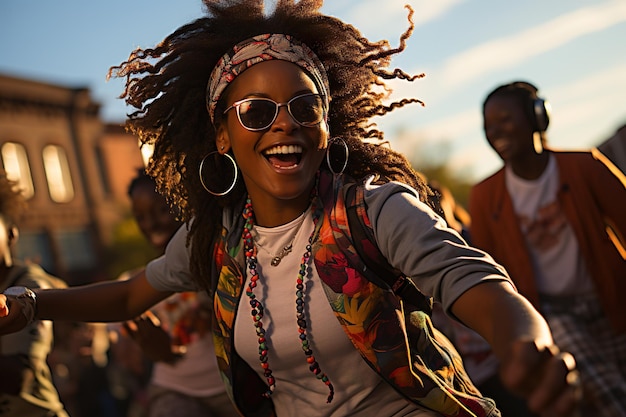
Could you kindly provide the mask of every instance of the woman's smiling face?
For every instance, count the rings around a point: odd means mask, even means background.
[[[308,127],[303,126],[296,122],[288,111],[287,106],[281,106],[273,123],[264,130],[250,131],[242,126],[237,116],[237,109],[233,108],[228,111],[218,129],[217,145],[224,152],[232,149],[236,161],[240,169],[249,194],[257,208],[261,204],[279,200],[284,204],[294,201],[300,204],[304,202],[308,205],[309,195],[316,173],[324,157],[328,139],[327,125],[325,120]],[[228,88],[226,94],[226,103],[227,107],[238,101],[248,98],[267,98],[279,103],[286,103],[293,98],[303,94],[319,92],[311,78],[297,65],[287,61],[271,60],[254,65],[235,79]]]

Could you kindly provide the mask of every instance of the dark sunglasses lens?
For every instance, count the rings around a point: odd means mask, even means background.
[[[304,95],[306,96],[299,97],[290,102],[290,110],[293,117],[302,125],[311,125],[319,123],[323,117],[323,103],[321,97],[317,95]]]
[[[261,99],[251,99],[242,103],[241,103],[238,109],[241,122],[245,127],[252,129],[262,129],[267,127],[272,123],[276,110],[276,104],[270,101]]]

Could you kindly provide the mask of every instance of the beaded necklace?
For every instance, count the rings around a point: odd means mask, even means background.
[[[251,201],[248,197],[242,214],[245,220],[242,236],[246,261],[250,275],[250,282],[246,290],[246,295],[250,298],[251,312],[258,338],[260,362],[269,387],[264,396],[269,398],[275,389],[276,382],[268,362],[268,353],[269,349],[262,321],[264,313],[264,306],[256,297],[254,290],[260,277],[257,268],[257,251],[252,234],[254,223],[254,215]],[[301,262],[296,281],[296,313],[299,338],[311,372],[329,388],[327,403],[331,402],[334,396],[334,388],[328,377],[321,369],[314,356],[307,337],[304,292],[304,280],[306,276],[307,266],[312,253],[312,245],[316,238],[317,222],[320,216],[312,202],[314,229],[309,237],[305,252],[302,256]],[[315,201],[315,194],[311,199]]]

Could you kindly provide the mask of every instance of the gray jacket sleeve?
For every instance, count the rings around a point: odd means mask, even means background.
[[[377,244],[381,252],[388,260],[390,264],[412,279],[418,288],[425,294],[433,297],[449,312],[450,307],[461,294],[473,286],[488,280],[510,281],[505,269],[494,261],[490,255],[469,245],[452,229],[448,228],[444,220],[417,198],[415,191],[397,183],[390,183],[380,186],[367,185],[365,199]]]

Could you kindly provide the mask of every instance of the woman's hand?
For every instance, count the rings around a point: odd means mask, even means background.
[[[576,412],[582,396],[582,390],[579,376],[574,358],[570,353],[562,352],[554,345],[541,347],[532,342],[515,342],[501,364],[500,373],[503,383],[513,392],[526,398],[529,409],[541,416],[559,417],[576,416]]]
[[[581,397],[580,383],[575,361],[571,354],[562,352],[555,346],[547,323],[529,301],[517,293],[512,285],[504,282],[489,282],[474,286],[459,297],[452,307],[452,311],[461,321],[481,334],[491,345],[500,362],[500,372],[501,378],[506,387],[526,400],[530,410],[541,416],[560,417],[573,416]]]
[[[9,314],[9,310],[7,304],[7,297],[5,296],[6,295],[0,294],[0,318],[7,316]]]
[[[163,362],[173,364],[184,355],[184,347],[180,346],[172,346],[172,342],[170,336],[161,326],[160,321],[152,312],[148,311],[133,320],[124,323],[124,328],[132,339],[139,344],[144,355],[153,362]]]
[[[12,333],[22,330],[27,324],[26,318],[22,311],[22,305],[18,302],[10,302],[13,297],[0,294],[0,335]]]

